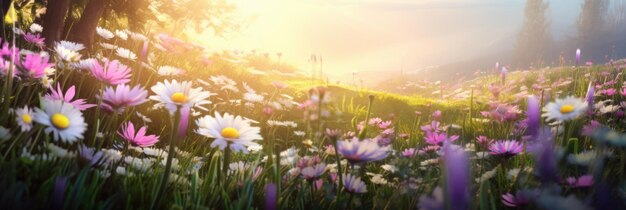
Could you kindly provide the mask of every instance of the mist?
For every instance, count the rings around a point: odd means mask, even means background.
[[[352,78],[352,72],[357,72],[366,83],[376,83],[395,73],[415,71],[430,66],[438,66],[477,58],[513,49],[523,22],[525,1],[521,0],[452,0],[430,1],[380,0],[359,1],[353,0],[332,1],[326,0],[282,1],[275,0],[235,1],[246,23],[239,32],[225,40],[220,39],[205,41],[210,46],[226,49],[251,50],[255,49],[272,53],[281,52],[283,61],[291,63],[307,72],[308,60],[311,54],[321,55],[324,60],[324,69],[330,81],[349,82]],[[581,0],[550,0],[548,14],[552,36],[557,42],[576,35],[576,24],[581,8]],[[198,40],[206,40],[199,36]]]

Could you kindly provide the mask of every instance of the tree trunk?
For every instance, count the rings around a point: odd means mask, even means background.
[[[74,27],[70,31],[69,39],[72,41],[82,43],[90,50],[93,43],[95,33],[99,20],[102,15],[109,0],[90,0],[86,6],[79,20]]]
[[[70,0],[55,0],[53,3],[49,2],[47,6],[47,10],[45,15],[43,19],[43,30],[42,34],[45,39],[46,46],[52,46],[55,42],[59,40],[62,34],[64,24],[65,16],[67,15],[70,3]]]

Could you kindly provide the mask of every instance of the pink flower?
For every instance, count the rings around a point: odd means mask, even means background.
[[[624,86],[620,92],[621,95],[625,97],[626,97],[626,86],[625,88]]]
[[[413,157],[416,153],[416,149],[414,148],[407,148],[409,149],[405,149],[402,153],[403,156],[408,158]]]
[[[517,106],[513,106],[506,104],[492,104],[491,106],[493,110],[484,112],[481,112],[482,115],[493,120],[501,123],[504,122],[508,121],[512,121],[516,119],[518,114],[522,113],[521,112]]]
[[[452,142],[452,141],[456,141],[459,137],[459,136],[455,135],[448,137],[446,132],[437,133],[439,132],[431,132],[427,131],[426,134],[425,139],[426,143],[433,145],[441,145],[447,139]]]
[[[115,112],[123,112],[126,107],[139,105],[143,103],[147,100],[147,91],[143,88],[138,85],[134,86],[131,90],[130,86],[123,84],[115,86],[115,90],[113,87],[108,87],[104,90],[102,100],[102,108],[108,111]]]
[[[600,90],[600,94],[606,95],[608,96],[612,96],[617,93],[617,90],[613,88],[608,88],[610,89]]]
[[[524,148],[523,143],[513,140],[499,140],[501,141],[497,141],[489,146],[490,154],[495,155],[503,156],[507,158],[514,156],[522,152]]]
[[[593,176],[591,175],[582,175],[584,176],[580,176],[578,179],[574,177],[570,177],[566,178],[565,183],[566,184],[570,186],[575,188],[584,187],[589,187],[593,186]]]
[[[42,47],[46,44],[44,44],[45,38],[42,38],[40,34],[35,34],[27,33],[24,35],[24,39],[28,42],[36,45],[41,48]]]
[[[112,61],[106,60],[104,64],[104,67],[100,65],[100,62],[94,62],[90,69],[91,73],[99,80],[107,84],[111,85],[124,84],[129,82],[131,74],[130,73],[130,68],[120,63],[119,61],[115,60]]]
[[[70,104],[71,104],[78,109],[82,111],[95,106],[97,105],[93,104],[87,104],[84,99],[77,99],[72,101],[75,95],[75,86],[71,86],[64,94],[62,89],[59,83],[57,83],[57,89],[55,90],[54,88],[50,89],[51,93],[45,95],[44,98],[51,100],[62,100]]]
[[[483,145],[487,145],[491,144],[493,140],[488,138],[488,137],[480,135],[481,136],[476,137],[476,140],[478,144]]]
[[[49,61],[49,57],[40,55],[41,54],[35,53],[30,53],[32,54],[27,54],[24,59],[20,62],[20,67],[22,67],[22,74],[26,77],[28,77],[38,79],[46,75],[46,69],[53,66],[53,65],[48,62]]]
[[[133,123],[129,122],[125,124],[122,124],[122,128],[121,126],[122,131],[117,133],[121,136],[127,141],[132,144],[143,148],[144,147],[148,147],[153,145],[159,141],[159,137],[155,135],[145,135],[147,128],[146,126],[141,127],[137,132],[138,133],[135,133],[135,129]]]
[[[442,116],[442,112],[440,110],[436,110],[432,115],[434,120],[439,121],[440,121]]]
[[[421,126],[420,129],[426,132],[437,132],[442,131],[442,128],[440,128],[440,123],[437,121],[432,121],[430,125]]]

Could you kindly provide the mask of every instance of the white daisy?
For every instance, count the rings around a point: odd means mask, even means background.
[[[188,81],[178,82],[176,80],[172,80],[172,83],[167,80],[163,82],[159,82],[150,89],[157,95],[150,96],[150,99],[158,102],[158,104],[163,105],[170,111],[170,114],[173,114],[176,110],[178,106],[183,106],[194,107],[207,110],[201,106],[203,105],[212,103],[206,99],[215,94],[213,94],[207,91],[203,91],[202,88],[192,88],[192,82]]]
[[[32,33],[39,33],[43,31],[43,27],[40,25],[36,23],[34,23],[29,27],[31,28],[29,28]]]
[[[571,96],[561,99],[556,99],[555,101],[548,104],[542,109],[544,113],[543,112],[542,116],[547,118],[547,120],[567,121],[574,119],[586,111],[588,107],[587,102],[578,98]]]
[[[69,50],[77,52],[81,50],[85,49],[85,47],[83,44],[63,40],[55,43],[58,48],[59,46]]]
[[[34,120],[43,125],[47,126],[44,131],[48,134],[52,132],[55,141],[59,141],[70,143],[76,142],[79,139],[83,139],[83,134],[86,129],[87,125],[84,121],[82,113],[72,105],[61,100],[52,100],[42,99],[44,109],[35,108]]]
[[[223,151],[227,145],[234,151],[240,151],[245,153],[249,153],[247,147],[260,145],[252,141],[258,140],[262,140],[262,136],[260,134],[260,128],[251,126],[249,121],[239,116],[235,116],[225,113],[223,116],[216,112],[215,117],[209,116],[200,117],[196,122],[198,129],[195,133],[211,138],[216,138],[211,144],[211,147],[218,147]]]
[[[57,44],[54,49],[58,57],[67,62],[76,62],[80,60],[81,56],[81,54],[76,51],[65,48],[64,46],[57,43]]]
[[[127,40],[128,38],[128,36],[126,32],[120,30],[116,30],[115,33],[116,36],[123,40]]]
[[[17,124],[20,126],[22,132],[29,131],[31,130],[33,125],[32,123],[33,117],[33,113],[31,109],[27,106],[22,107],[24,108],[19,108],[15,110]]]
[[[107,49],[111,50],[119,48],[118,47],[118,46],[102,42],[100,42],[99,45],[104,48]]]
[[[173,76],[178,75],[184,72],[183,70],[175,67],[169,66],[162,66],[158,68],[158,74],[164,76]]]
[[[119,47],[119,48],[116,49],[116,55],[118,55],[120,57],[125,58],[131,60],[136,60],[137,58],[136,54],[131,51],[128,49]]]
[[[97,27],[96,30],[97,34],[101,37],[108,40],[109,39],[113,38],[114,36],[114,34],[110,31],[106,29],[99,27]]]
[[[89,58],[87,59],[82,59],[76,63],[75,63],[71,66],[77,69],[85,70],[89,70],[98,60],[94,58]]]

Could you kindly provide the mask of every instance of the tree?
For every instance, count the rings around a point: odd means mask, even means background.
[[[548,7],[548,3],[543,0],[527,0],[524,12],[525,16],[523,25],[518,37],[515,53],[515,61],[517,62],[517,66],[525,67],[531,63],[534,62],[538,63],[544,60],[548,54],[547,50],[551,48],[552,42],[551,34],[549,28],[550,25],[547,19],[546,14]]]
[[[42,34],[45,39],[46,46],[51,46],[57,41],[61,38],[64,26],[65,18],[68,12],[70,4],[70,0],[55,0],[54,3],[48,3],[47,7],[47,11],[43,18],[43,29]]]
[[[106,6],[110,0],[91,0],[85,7],[84,11],[81,16],[79,20],[69,33],[69,39],[76,42],[83,43],[86,47],[90,49],[93,42],[96,29],[98,25],[98,22],[104,11]]]
[[[593,43],[594,40],[601,40],[600,34],[601,35],[604,33],[606,16],[608,12],[609,0],[585,0],[582,5],[582,10],[578,22],[578,43],[580,47],[588,51],[592,50],[589,48],[594,48]]]

